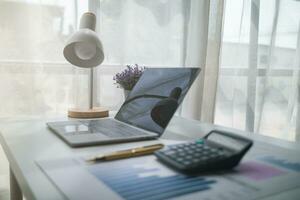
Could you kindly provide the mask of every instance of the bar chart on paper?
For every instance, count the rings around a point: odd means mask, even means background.
[[[196,176],[194,177],[173,173],[169,171],[165,171],[161,168],[159,168],[149,163],[139,163],[132,165],[131,161],[124,161],[122,162],[116,162],[114,166],[112,162],[110,165],[96,165],[89,167],[89,171],[125,199],[130,200],[138,200],[167,199],[176,197],[196,192],[211,190],[211,185],[217,182],[212,179]]]
[[[277,158],[273,156],[263,156],[265,157],[260,157],[259,159],[266,162],[276,166],[278,166],[285,169],[291,170],[296,172],[300,172],[300,162],[295,162],[283,159]]]
[[[222,200],[226,199],[235,200],[251,200],[269,196],[275,193],[283,192],[295,188],[300,187],[300,175],[298,172],[298,162],[295,160],[277,157],[265,157],[254,160],[245,160],[235,169],[231,171],[209,174],[198,176],[186,176],[176,172],[158,162],[153,155],[113,161],[88,164],[83,159],[65,158],[53,160],[38,161],[38,164],[52,181],[61,191],[65,195],[67,199],[80,200],[84,199],[95,200],[100,196],[104,199],[147,200],[162,199],[189,199]]]

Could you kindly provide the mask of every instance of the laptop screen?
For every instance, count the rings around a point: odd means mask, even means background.
[[[115,117],[118,120],[149,131],[155,132],[161,135],[176,111],[200,71],[200,68],[147,68],[133,89],[128,96]]]

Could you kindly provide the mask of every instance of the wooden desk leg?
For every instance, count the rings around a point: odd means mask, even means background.
[[[22,192],[17,181],[13,172],[10,167],[10,199],[13,200],[21,200],[23,199],[22,194]]]

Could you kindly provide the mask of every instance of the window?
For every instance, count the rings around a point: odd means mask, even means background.
[[[66,62],[62,53],[65,42],[70,35],[77,30],[81,14],[91,9],[97,13],[97,21],[98,32],[105,48],[105,62],[96,69],[97,73],[95,90],[96,98],[96,105],[106,106],[110,109],[117,109],[123,101],[123,92],[113,84],[113,75],[118,72],[127,64],[132,64],[136,63],[148,66],[182,66],[184,46],[185,28],[190,1],[183,0],[165,1],[161,0],[155,1],[142,0],[138,1],[110,0],[89,1],[75,0],[6,0],[0,2],[0,32],[0,67],[1,71],[0,78],[1,102],[0,117],[50,115],[59,113],[64,114],[70,106],[83,107],[88,106],[88,70],[75,67]]]
[[[297,126],[300,120],[299,111],[299,100],[297,100],[297,93],[299,94],[300,83],[299,46],[299,34],[300,2],[291,0],[275,1],[267,1],[246,0],[242,1],[226,1],[224,28],[220,71],[216,106],[215,123],[222,125],[250,131],[254,131],[262,134],[289,140],[296,140]]]

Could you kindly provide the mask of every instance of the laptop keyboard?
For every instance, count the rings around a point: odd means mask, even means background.
[[[79,134],[100,134],[105,135],[112,138],[129,137],[143,135],[148,135],[147,133],[137,129],[131,127],[112,119],[103,119],[101,120],[95,120],[79,121],[83,124],[88,127],[88,131],[81,131],[76,133]]]

